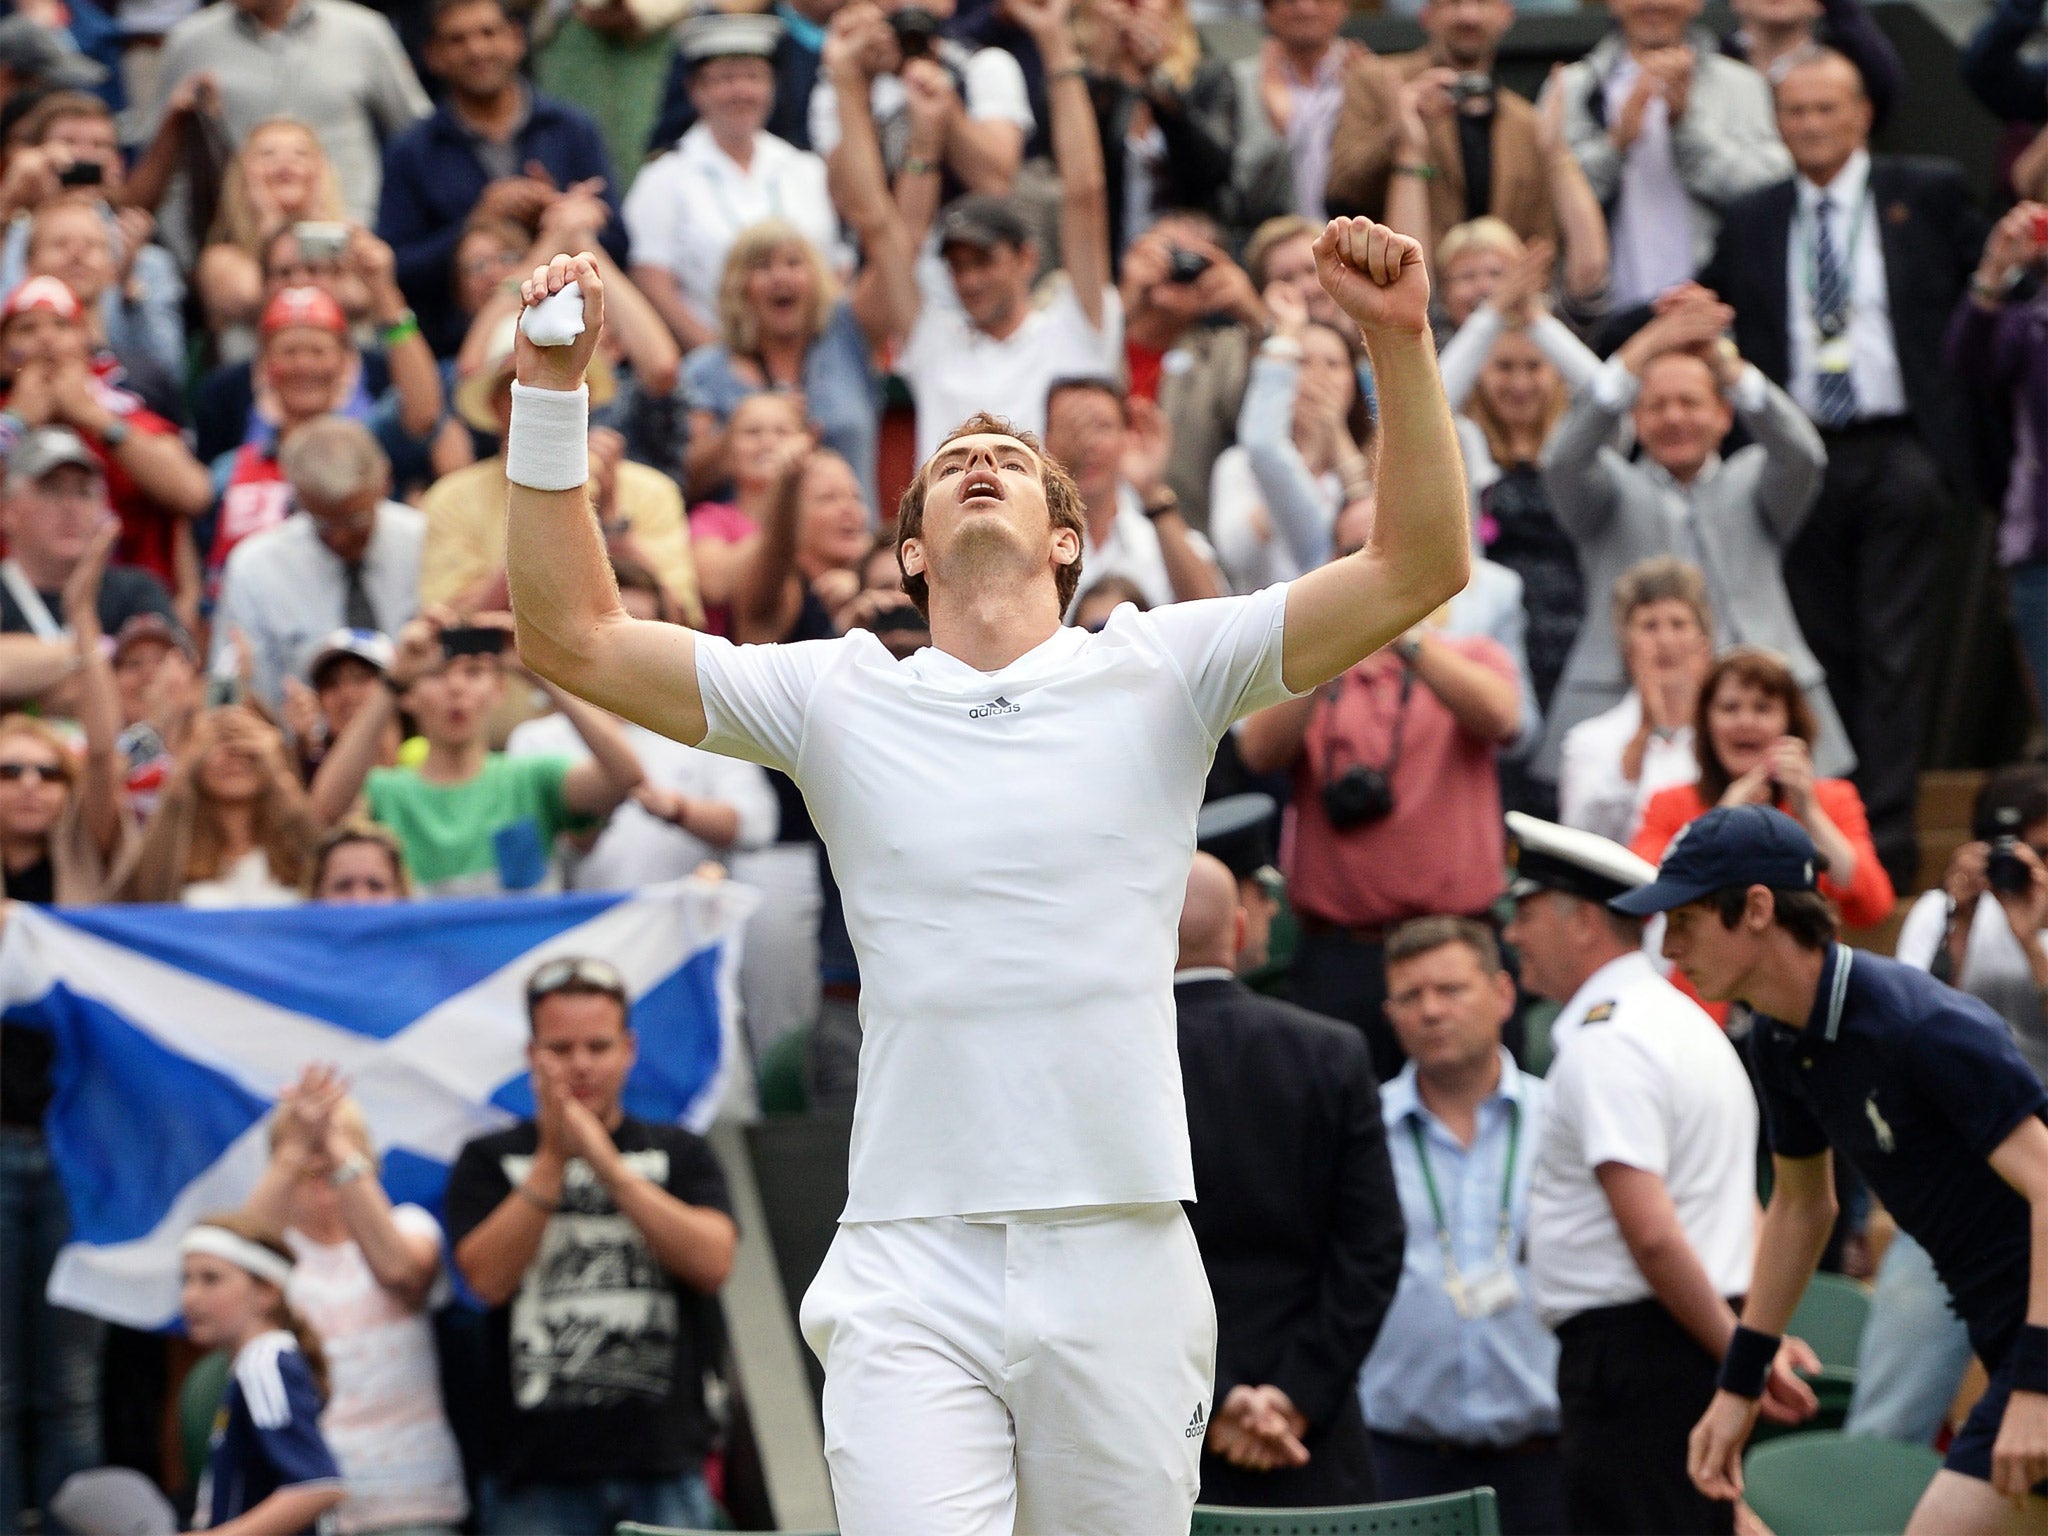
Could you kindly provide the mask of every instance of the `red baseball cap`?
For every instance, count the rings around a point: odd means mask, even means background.
[[[323,289],[311,285],[283,289],[273,297],[262,313],[260,324],[261,333],[266,336],[290,328],[311,328],[345,336],[349,329],[346,317],[335,299]]]
[[[14,288],[0,308],[0,325],[23,313],[40,310],[54,313],[67,321],[77,321],[83,313],[79,302],[67,285],[55,277],[43,275],[29,278]]]

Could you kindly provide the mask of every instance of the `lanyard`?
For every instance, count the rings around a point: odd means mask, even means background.
[[[1864,230],[1867,212],[1874,198],[1866,176],[1865,186],[1852,215],[1843,251],[1839,258],[1848,297],[1848,308],[1853,309],[1855,257]],[[1818,282],[1816,241],[1813,228],[1820,216],[1816,205],[1811,219],[1803,218],[1799,220],[1803,259],[1801,265],[1809,300],[1809,308],[1817,313]]]
[[[10,559],[0,563],[0,582],[4,582],[34,634],[44,640],[58,640],[68,633],[51,613],[44,599],[27,577],[17,561]]]
[[[1447,1277],[1457,1276],[1459,1271],[1444,1209],[1427,1151],[1420,1119],[1418,1115],[1409,1119],[1408,1126],[1426,1186]],[[1511,1247],[1511,1205],[1513,1181],[1519,1146],[1519,1104],[1510,1098],[1507,1103],[1509,1121],[1509,1136],[1502,1183],[1495,1266],[1504,1266]]]

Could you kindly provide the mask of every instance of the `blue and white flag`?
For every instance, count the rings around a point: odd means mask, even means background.
[[[566,954],[604,957],[627,977],[640,1053],[625,1099],[633,1115],[705,1128],[716,1109],[733,1052],[739,927],[759,898],[743,886],[687,880],[620,894],[213,912],[152,905],[56,909],[14,905],[0,949],[0,998],[13,1022],[49,1029],[55,1037],[55,1096],[47,1121],[50,1148],[69,1200],[73,1240],[60,1252],[49,1289],[53,1301],[133,1327],[161,1327],[178,1311],[177,1239],[197,1216],[239,1206],[268,1160],[267,1114],[309,1061],[339,1064],[383,1154],[383,1180],[393,1199],[437,1208],[448,1169],[464,1143],[532,1112],[523,983],[540,963]]]

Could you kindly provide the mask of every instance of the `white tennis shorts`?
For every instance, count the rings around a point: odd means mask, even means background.
[[[1179,1203],[843,1224],[801,1307],[801,1331],[825,1367],[825,1447],[842,1536],[1185,1536],[1196,1497],[1214,1370],[1216,1315],[1196,1241]]]

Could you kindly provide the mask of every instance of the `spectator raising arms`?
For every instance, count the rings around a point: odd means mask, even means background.
[[[1113,254],[1118,258],[1167,210],[1197,210],[1219,221],[1227,217],[1237,104],[1235,84],[1227,66],[1204,57],[1202,41],[1181,0],[1088,0],[1076,11],[1074,32],[1086,61],[1102,142]]]
[[[215,220],[193,272],[210,335],[224,362],[248,356],[267,293],[262,263],[267,244],[278,232],[305,224],[346,223],[347,214],[336,175],[314,130],[295,117],[276,117],[257,124],[226,167]]]
[[[1656,864],[1681,828],[1716,806],[1766,805],[1798,819],[1826,860],[1818,888],[1839,905],[1845,923],[1867,928],[1885,920],[1894,905],[1894,888],[1873,848],[1861,799],[1850,780],[1817,777],[1811,755],[1817,728],[1809,704],[1787,664],[1777,655],[1753,646],[1737,646],[1717,659],[1701,686],[1693,735],[1699,770],[1698,782],[1665,789],[1648,800],[1631,849]]]
[[[186,1232],[180,1243],[181,1307],[187,1336],[196,1347],[227,1351],[232,1365],[200,1491],[207,1529],[229,1536],[263,1536],[311,1531],[344,1497],[343,1477],[318,1423],[327,1397],[327,1364],[317,1337],[284,1298],[295,1267],[292,1253],[276,1229],[238,1213],[209,1216]]]
[[[111,900],[138,902],[174,902],[209,908],[291,905],[297,901],[320,826],[300,784],[279,732],[252,709],[229,705],[199,717],[137,843],[110,887]]]
[[[838,231],[822,158],[764,131],[774,99],[775,75],[769,60],[781,25],[773,16],[712,14],[689,21],[681,34],[680,51],[692,68],[690,92],[700,117],[671,150],[646,166],[634,180],[623,211],[633,246],[632,278],[655,305],[685,351],[717,341],[719,287],[730,246],[745,228],[768,217],[789,219],[822,251],[832,248]]]
[[[1232,65],[1237,92],[1238,120],[1234,185],[1240,223],[1251,226],[1290,211],[1320,226],[1326,217],[1325,192],[1332,159],[1332,141],[1343,100],[1347,73],[1365,57],[1361,47],[1339,36],[1348,10],[1344,0],[1262,0],[1265,37],[1258,53]]]
[[[246,1219],[282,1233],[296,1260],[283,1290],[286,1303],[315,1330],[325,1354],[330,1388],[323,1428],[348,1494],[334,1521],[346,1536],[388,1531],[452,1530],[468,1511],[458,1450],[443,1409],[429,1306],[441,1274],[442,1238],[439,1223],[419,1205],[393,1205],[382,1186],[368,1124],[336,1070],[315,1063],[282,1091],[269,1126],[269,1164],[241,1210]],[[326,863],[354,843],[324,843]]]
[[[1661,790],[1695,780],[1698,774],[1693,725],[1701,688],[1713,660],[1713,622],[1705,582],[1697,568],[1666,555],[1634,565],[1613,583],[1612,619],[1631,688],[1620,704],[1573,727],[1563,738],[1559,790],[1562,823],[1624,844],[1634,836],[1647,801]]]

